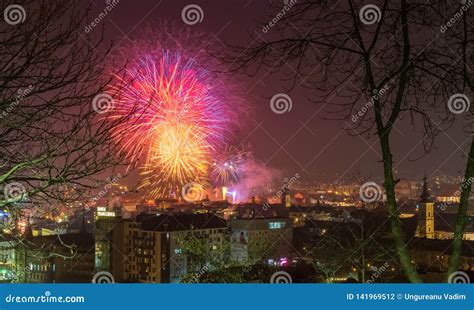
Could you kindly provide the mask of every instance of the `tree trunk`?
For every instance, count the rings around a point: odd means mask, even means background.
[[[395,186],[396,184],[393,175],[392,157],[388,135],[382,134],[380,136],[380,140],[383,157],[384,173],[384,186],[386,190],[388,211],[389,211],[389,217],[391,225],[391,229],[397,252],[401,265],[410,282],[415,283],[421,283],[422,281],[417,272],[416,269],[411,262],[411,257],[405,243],[405,239],[401,223],[399,217],[397,204],[395,194]]]
[[[462,241],[465,228],[468,207],[469,199],[471,191],[472,180],[474,172],[474,138],[471,142],[470,150],[468,156],[464,178],[464,179],[461,185],[461,191],[460,200],[457,217],[455,225],[454,234],[454,238],[452,248],[452,253],[449,261],[448,272],[447,270],[446,281],[449,277],[449,275],[458,270],[460,261],[462,245]]]

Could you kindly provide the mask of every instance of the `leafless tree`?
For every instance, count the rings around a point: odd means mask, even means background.
[[[456,3],[452,4],[448,14],[442,14],[445,12],[439,12],[440,18],[446,20],[439,30],[443,32],[444,46],[444,58],[449,60],[448,65],[447,74],[454,79],[451,96],[447,103],[448,111],[446,118],[450,118],[453,122],[455,121],[462,122],[463,129],[470,140],[469,149],[466,154],[466,162],[464,174],[459,191],[460,200],[457,217],[454,229],[454,237],[452,251],[446,276],[446,281],[452,273],[458,270],[460,264],[462,245],[462,241],[466,225],[467,214],[472,187],[472,183],[474,176],[474,138],[472,138],[473,130],[473,111],[470,107],[474,92],[474,81],[472,77],[474,62],[474,28],[472,24],[474,17],[470,2]]]
[[[79,200],[87,192],[105,182],[104,173],[109,173],[110,169],[125,162],[120,154],[117,141],[112,139],[110,130],[126,119],[110,121],[105,119],[103,113],[112,108],[114,94],[108,90],[111,74],[120,72],[107,72],[105,58],[112,47],[104,42],[101,29],[95,29],[89,34],[83,29],[88,21],[89,8],[79,1],[61,0],[52,2],[41,0],[39,1],[3,2],[1,7],[5,14],[5,21],[0,24],[0,47],[2,51],[0,61],[0,183],[2,187],[0,194],[0,208],[7,209],[14,222],[23,209],[47,210],[59,202],[63,205]]]
[[[443,128],[445,121],[434,122],[431,113],[436,113],[429,101],[442,102],[444,108],[452,89],[453,73],[447,70],[450,58],[440,51],[439,45],[432,42],[437,39],[432,29],[440,19],[439,12],[447,9],[443,2],[433,4],[425,1],[375,1],[367,6],[361,1],[348,0],[335,2],[317,0],[296,1],[282,9],[278,4],[269,16],[267,25],[262,32],[255,31],[248,47],[233,46],[236,52],[225,59],[234,64],[234,69],[253,75],[263,68],[285,74],[290,83],[289,91],[299,84],[312,90],[311,100],[325,107],[332,118],[341,120],[352,134],[376,134],[382,153],[384,180],[392,234],[401,266],[410,282],[421,282],[406,245],[395,194],[395,187],[398,181],[394,173],[394,161],[391,140],[391,135],[398,121],[408,118],[413,126],[422,123],[425,150],[430,150],[434,138]],[[434,92],[433,85],[438,85]]]

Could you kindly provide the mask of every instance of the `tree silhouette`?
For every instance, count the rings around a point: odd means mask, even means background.
[[[429,3],[421,1],[377,1],[367,6],[361,1],[348,1],[335,3],[316,1],[298,1],[277,17],[270,15],[268,20],[272,20],[271,27],[262,33],[253,33],[250,46],[246,47],[231,45],[235,52],[225,56],[224,60],[233,64],[233,69],[253,75],[263,69],[284,74],[289,83],[288,91],[293,90],[299,83],[312,90],[311,101],[323,106],[332,119],[342,120],[350,134],[376,134],[381,148],[385,188],[392,234],[400,263],[410,282],[421,282],[407,248],[399,215],[395,191],[397,180],[394,173],[394,161],[391,140],[392,133],[400,119],[410,118],[412,126],[422,123],[425,150],[429,151],[437,134],[442,131],[447,119],[436,123],[433,116],[440,104],[445,109],[456,80],[456,73],[450,70],[451,56],[444,52],[445,47],[435,43],[437,35],[433,33],[433,26],[445,22],[449,9],[445,2]],[[282,11],[282,7],[274,4],[275,12]]]

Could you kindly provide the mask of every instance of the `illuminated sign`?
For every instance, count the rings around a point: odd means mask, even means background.
[[[115,217],[115,212],[103,211],[99,211],[98,213],[97,211],[97,216],[100,217]]]
[[[280,229],[286,227],[286,222],[269,222],[269,229]]]

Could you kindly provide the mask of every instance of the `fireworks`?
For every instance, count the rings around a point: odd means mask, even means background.
[[[193,134],[199,140],[212,146],[224,137],[228,120],[219,99],[214,96],[212,91],[211,80],[204,70],[199,70],[192,60],[185,60],[178,54],[171,55],[165,51],[161,58],[149,57],[144,59],[132,69],[127,71],[126,77],[118,77],[119,81],[117,88],[122,90],[118,105],[113,112],[110,118],[128,118],[129,122],[116,129],[116,134],[124,137],[124,147],[134,159],[142,157],[143,152],[155,148],[164,142],[159,140],[164,128],[184,126],[193,129]],[[167,133],[173,135],[172,131]]]
[[[226,113],[226,109],[222,101],[213,90],[213,81],[205,70],[198,67],[191,59],[187,59],[178,53],[174,54],[164,51],[160,58],[150,56],[143,59],[135,66],[128,70],[125,76],[117,77],[119,81],[116,88],[122,90],[115,107],[108,117],[111,119],[126,118],[127,122],[116,128],[113,136],[121,142],[124,150],[134,163],[138,163],[143,157],[145,161],[142,167],[142,174],[146,177],[140,187],[153,187],[152,196],[158,197],[163,196],[174,187],[179,187],[187,182],[207,179],[211,156],[219,146],[226,141],[230,119]]]
[[[211,178],[215,186],[227,186],[234,185],[239,182],[243,166],[244,165],[248,154],[245,152],[237,149],[237,148],[230,146],[231,147],[226,147],[224,151],[217,153],[211,167]]]
[[[145,189],[149,197],[179,197],[184,185],[191,182],[200,184],[205,188],[212,186],[234,185],[239,177],[242,152],[227,146],[235,139],[234,134],[241,128],[248,112],[248,108],[240,95],[244,93],[229,76],[223,74],[217,75],[216,71],[225,71],[221,64],[207,52],[211,38],[205,34],[165,22],[146,28],[129,43],[121,45],[116,51],[116,62],[124,64],[127,69],[120,76],[116,75],[113,90],[114,107],[102,115],[113,121],[126,119],[114,129],[113,136],[131,162],[129,169],[139,167],[142,178],[139,188]]]

